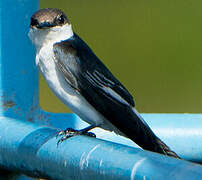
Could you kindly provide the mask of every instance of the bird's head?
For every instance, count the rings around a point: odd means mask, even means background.
[[[45,43],[55,43],[69,38],[73,36],[73,33],[70,22],[66,15],[60,10],[55,8],[44,8],[46,9],[41,9],[34,13],[31,18],[29,36],[32,41],[35,45],[37,48],[37,46],[41,46]]]

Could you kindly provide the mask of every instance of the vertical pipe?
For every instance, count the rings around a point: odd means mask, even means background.
[[[17,118],[25,120],[32,120],[33,114],[38,107],[38,75],[37,70],[34,63],[34,52],[33,47],[30,42],[27,35],[29,28],[30,15],[39,8],[39,0],[1,0],[0,9],[1,14],[0,29],[1,34],[0,45],[1,52],[0,55],[0,115],[10,117]]]

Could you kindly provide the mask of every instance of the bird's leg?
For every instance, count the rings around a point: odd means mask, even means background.
[[[91,125],[83,129],[79,130],[75,130],[72,128],[68,128],[64,130],[58,132],[57,136],[56,134],[56,139],[58,136],[62,136],[58,142],[57,141],[57,145],[63,141],[71,137],[79,135],[86,135],[91,137],[95,137],[97,136],[93,133],[91,132],[87,132],[90,130],[96,127],[97,126]]]

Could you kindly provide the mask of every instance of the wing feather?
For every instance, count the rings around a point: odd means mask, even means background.
[[[100,89],[97,93],[102,97],[105,93],[103,100],[104,101],[106,100],[106,96],[110,96],[108,98],[112,99],[118,103],[122,103],[126,105],[134,106],[134,102],[132,97],[125,87],[117,80],[86,44],[76,35],[75,35],[74,39],[70,39],[56,44],[54,45],[55,61],[56,65],[63,75],[67,82],[73,87],[77,89],[81,92],[91,92],[92,86],[94,90],[96,88]],[[92,96],[92,93],[87,95],[88,96]],[[86,97],[86,101],[88,98]]]

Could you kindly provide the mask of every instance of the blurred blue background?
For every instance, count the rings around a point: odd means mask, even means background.
[[[82,37],[119,80],[121,81],[134,97],[137,109],[141,112],[159,113],[163,112],[190,113],[202,113],[202,45],[202,13],[201,9],[202,5],[202,1],[198,0],[187,0],[169,1],[153,0],[149,1],[145,0],[104,0],[100,1],[88,0],[41,0],[41,8],[53,7],[62,9],[68,16],[73,26],[74,31]],[[70,112],[52,93],[48,88],[44,80],[40,76],[40,103],[43,109],[52,112]]]

